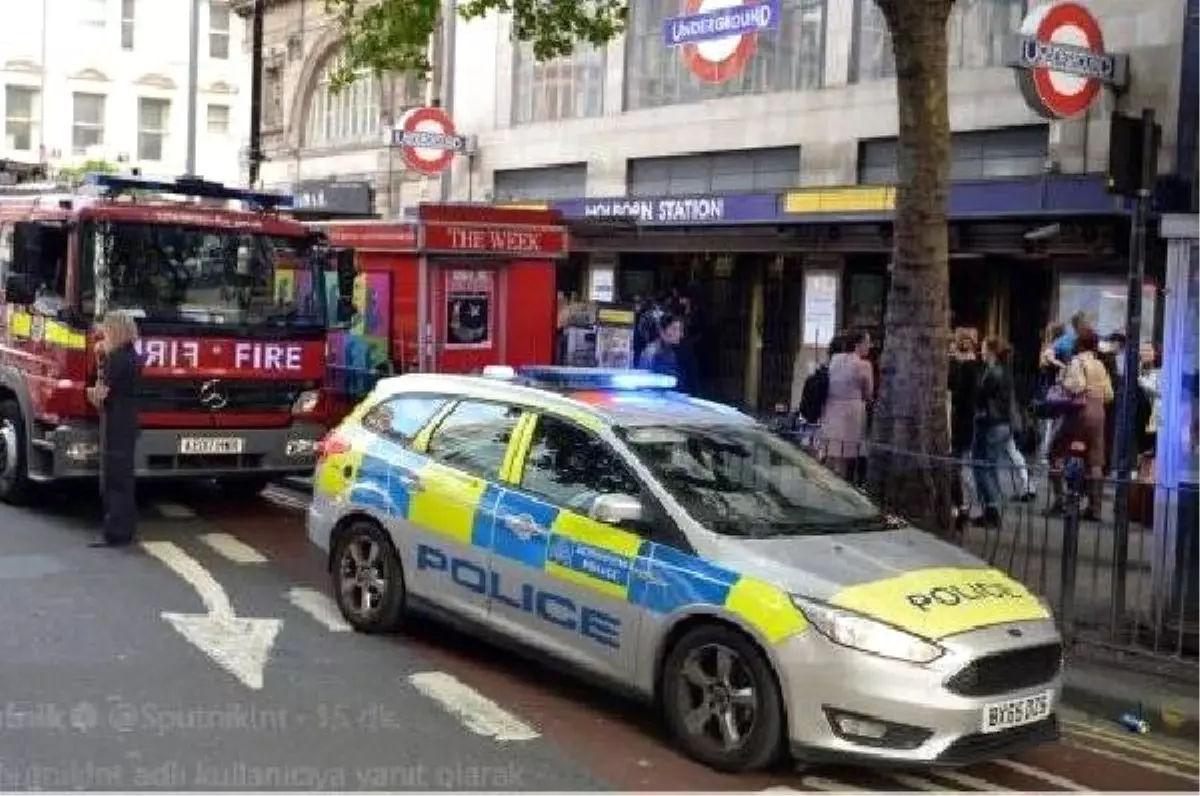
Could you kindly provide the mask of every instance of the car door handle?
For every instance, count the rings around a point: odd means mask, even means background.
[[[523,541],[528,541],[543,533],[543,529],[529,515],[511,515],[505,518],[505,524],[513,534]]]
[[[417,476],[410,473],[400,473],[397,478],[402,487],[410,493],[423,492],[424,486],[422,482]]]

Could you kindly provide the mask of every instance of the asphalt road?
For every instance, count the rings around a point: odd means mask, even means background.
[[[201,492],[148,495],[141,528],[143,545],[127,550],[90,549],[85,544],[98,523],[94,497],[86,492],[51,494],[35,511],[0,507],[0,596],[6,632],[0,634],[0,790],[605,790],[749,791],[1156,790],[1196,791],[1200,781],[1196,751],[1157,737],[1129,735],[1110,723],[1067,715],[1064,741],[1006,760],[947,773],[782,768],[776,772],[736,777],[718,774],[683,758],[671,748],[658,721],[645,710],[571,677],[432,623],[420,623],[397,637],[367,637],[347,631],[327,596],[322,556],[305,541],[301,495],[273,489],[265,499],[230,505]]]

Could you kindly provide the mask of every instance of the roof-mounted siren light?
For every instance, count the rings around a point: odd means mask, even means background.
[[[98,189],[109,195],[116,195],[137,190],[180,196],[237,201],[246,203],[255,209],[268,211],[293,207],[294,201],[293,196],[228,187],[220,183],[205,180],[193,175],[183,175],[172,181],[94,173],[89,173],[84,180],[84,184]]]
[[[677,388],[677,380],[674,376],[639,370],[557,366],[528,366],[517,369],[517,376],[534,385],[557,389],[635,391],[671,391]]]

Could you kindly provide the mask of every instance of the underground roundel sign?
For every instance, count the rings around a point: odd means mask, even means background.
[[[761,32],[779,28],[780,0],[684,0],[683,14],[663,21],[663,36],[665,45],[680,49],[685,65],[702,81],[715,84],[724,83],[740,76],[755,51],[757,38]]]
[[[1122,89],[1128,81],[1127,56],[1107,53],[1098,20],[1078,2],[1059,2],[1039,7],[1029,13],[1012,43],[1007,61],[1016,71],[1018,86],[1030,107],[1044,118],[1052,120],[1072,118],[1085,112],[1093,103],[1105,84]]]
[[[391,145],[398,148],[407,168],[432,176],[440,173],[448,167],[455,154],[466,151],[466,139],[458,134],[451,119],[442,109],[433,107],[414,108],[404,115],[399,126],[392,129]]]

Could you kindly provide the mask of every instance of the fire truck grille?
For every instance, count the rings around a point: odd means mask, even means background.
[[[308,387],[304,383],[287,381],[222,380],[214,383],[206,380],[169,381],[145,379],[141,383],[138,393],[139,409],[143,412],[220,412],[269,413],[289,411],[298,397]]]

